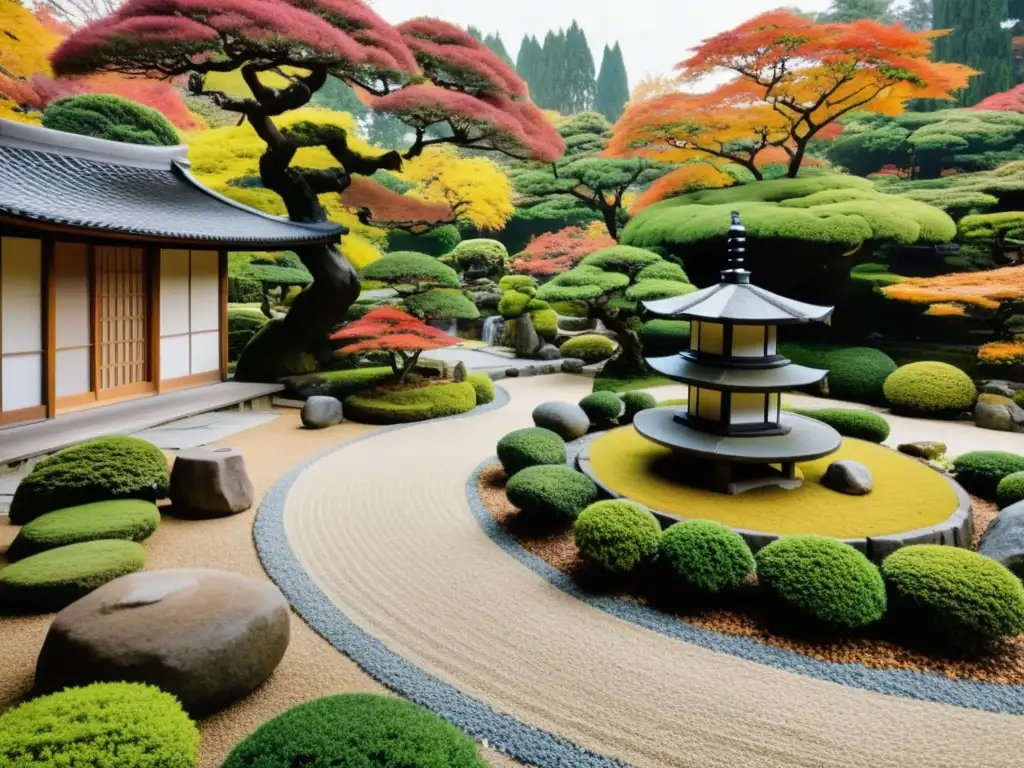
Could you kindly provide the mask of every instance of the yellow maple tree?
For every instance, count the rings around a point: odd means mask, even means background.
[[[61,41],[61,36],[44,26],[30,10],[14,0],[0,0],[0,30],[2,34],[0,45],[0,118],[38,123],[41,116],[38,111],[26,111],[18,105],[30,104],[38,108],[37,98],[27,81],[34,74],[51,75],[49,55]]]

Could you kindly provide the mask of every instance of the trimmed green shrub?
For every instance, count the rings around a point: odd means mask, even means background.
[[[584,397],[578,403],[590,419],[592,424],[603,425],[614,422],[622,416],[626,406],[622,399],[613,392],[605,391],[598,391]]]
[[[697,290],[696,286],[684,282],[673,280],[647,279],[639,282],[626,289],[625,298],[635,301],[651,301],[685,295]]]
[[[557,433],[543,428],[534,427],[516,430],[504,436],[497,444],[497,455],[504,468],[507,475],[511,477],[528,467],[540,465],[565,465],[567,458],[564,440]]]
[[[638,281],[655,280],[663,280],[674,281],[684,283],[690,283],[689,279],[682,267],[672,262],[666,261],[661,261],[652,264],[642,269],[637,275]]]
[[[936,634],[955,645],[971,645],[1001,637],[1013,636],[1024,632],[1024,586],[1016,576],[996,561],[968,550],[942,545],[911,545],[898,550],[883,560],[882,571],[892,602],[894,615],[906,626],[928,639],[934,639]]]
[[[253,314],[229,309],[228,314],[228,361],[236,361],[251,338],[267,323],[268,319],[261,314],[257,316]]]
[[[44,127],[54,130],[125,143],[152,146],[174,146],[182,143],[174,127],[166,117],[156,110],[126,98],[110,94],[85,94],[58,99],[50,103],[44,111],[42,120]]]
[[[344,402],[346,417],[358,422],[377,424],[393,424],[415,422],[461,414],[471,410],[477,405],[477,395],[474,386],[469,381],[457,383],[442,383],[401,390],[374,390],[349,396]]]
[[[161,519],[159,510],[152,502],[136,499],[119,499],[76,506],[47,513],[26,524],[12,543],[8,553],[8,559],[13,561],[55,548],[82,542],[104,539],[121,539],[131,541],[143,541],[154,533]]]
[[[655,319],[644,323],[640,329],[640,336],[645,356],[650,357],[657,357],[673,355],[678,353],[689,347],[690,339],[690,324],[686,321]]]
[[[717,593],[742,585],[755,570],[756,566],[754,556],[742,536],[720,522],[703,520],[688,520],[673,524],[662,534],[658,547],[658,561],[667,567],[684,587],[704,592]]]
[[[395,377],[394,372],[390,366],[372,366],[328,371],[290,378],[285,381],[288,395],[302,399],[304,392],[314,391],[318,394],[328,395],[343,401],[348,396],[362,392]]]
[[[998,506],[1002,509],[1024,500],[1024,471],[1019,471],[1006,476],[999,482],[996,495]]]
[[[491,274],[508,271],[509,255],[505,246],[497,240],[482,238],[461,241],[451,252],[450,258],[459,270],[485,270]]]
[[[33,699],[0,716],[0,764],[14,768],[161,768],[194,768],[198,765],[199,731],[175,698],[155,687],[136,683],[117,682],[92,684]]]
[[[22,525],[50,511],[100,501],[122,498],[135,498],[154,501],[167,495],[169,483],[168,463],[160,449],[146,441],[128,436],[108,436],[66,448],[38,462],[16,489],[9,511],[10,523]]]
[[[228,302],[242,304],[262,302],[263,297],[262,284],[257,280],[248,277],[230,276],[228,279]]]
[[[499,282],[499,289],[504,292],[529,288],[536,289],[536,281],[533,277],[526,275],[506,275],[501,278]]]
[[[459,243],[461,239],[461,234],[455,225],[441,225],[421,234],[411,234],[397,230],[388,231],[388,249],[393,252],[412,251],[425,254],[434,257],[440,257],[450,253]],[[373,176],[375,181],[383,175],[379,172]],[[398,177],[392,177],[396,182]]]
[[[414,290],[418,288],[437,287],[457,288],[461,285],[458,274],[451,268],[432,257],[421,253],[409,251],[400,251],[387,254],[364,267],[360,276],[385,283],[391,287],[404,286],[411,286]]]
[[[776,540],[759,551],[756,556],[759,583],[778,599],[796,611],[823,624],[854,629],[874,623],[882,617],[886,608],[886,590],[879,571],[866,557],[851,546],[834,539],[817,536],[792,536]]]
[[[537,309],[530,312],[530,316],[535,329],[539,336],[546,340],[552,340],[558,335],[557,318],[557,313],[551,309]]]
[[[506,319],[516,318],[522,315],[532,298],[526,294],[514,289],[510,289],[504,293],[499,301],[498,308],[498,312]]]
[[[622,424],[628,424],[632,422],[636,414],[641,411],[657,407],[657,401],[654,396],[646,392],[640,391],[628,391],[619,396],[624,405],[624,411],[618,422]]]
[[[14,563],[0,570],[0,605],[6,611],[41,613],[59,610],[104,584],[123,575],[141,570],[145,567],[145,550],[136,542],[120,540],[96,540],[73,544],[45,551]]]
[[[447,288],[434,288],[408,296],[403,300],[404,307],[407,312],[415,316],[428,321],[432,320],[453,319],[471,320],[480,317],[479,310],[472,301],[462,290]]]
[[[387,766],[417,768],[486,768],[486,763],[478,757],[476,743],[456,728],[418,705],[400,699],[370,694],[350,693],[308,701],[292,708],[261,726],[237,746],[222,764],[221,768],[296,768],[301,765],[311,768],[333,766],[356,767]]]
[[[950,415],[970,409],[974,404],[977,394],[976,387],[968,375],[958,368],[945,363],[924,361],[902,366],[886,378],[883,389],[886,400],[894,411],[918,415]]]
[[[849,409],[792,409],[791,412],[817,420],[827,424],[832,427],[843,436],[859,439],[875,443],[881,443],[888,438],[890,431],[890,425],[883,417],[874,412]]]
[[[968,492],[989,500],[996,499],[998,486],[1005,477],[1024,470],[1024,456],[1002,451],[977,451],[963,454],[954,460],[953,465],[957,480]]]
[[[882,351],[867,347],[846,347],[831,345],[811,345],[785,344],[780,347],[780,353],[799,365],[828,370],[827,383],[830,396],[854,402],[883,403],[883,387],[887,377],[897,369],[896,363]]]
[[[525,468],[511,477],[506,486],[506,492],[510,501],[524,513],[555,522],[574,520],[582,510],[599,499],[598,488],[589,477],[564,465],[539,465]]]
[[[476,394],[477,405],[482,405],[490,403],[496,398],[496,389],[494,384],[490,377],[483,373],[469,373],[467,377],[467,381],[473,388]]]
[[[596,363],[607,359],[613,355],[617,347],[616,343],[607,337],[597,334],[582,334],[568,340],[561,345],[560,350],[563,357],[582,359],[586,363]]]
[[[555,301],[550,303],[551,308],[555,310],[557,314],[566,317],[584,318],[589,316],[589,308],[586,302],[582,301]]]
[[[574,539],[581,556],[587,561],[613,573],[628,573],[657,550],[662,533],[659,522],[650,511],[630,502],[615,500],[595,502],[580,513],[574,525]]]

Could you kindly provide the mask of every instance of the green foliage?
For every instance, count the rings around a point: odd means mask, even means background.
[[[531,296],[514,289],[509,289],[504,293],[499,301],[498,308],[498,312],[506,319],[516,318],[522,315],[531,300]]]
[[[496,388],[491,378],[484,373],[469,373],[467,377],[467,382],[471,384],[476,394],[477,405],[482,405],[490,403],[496,398]]]
[[[618,42],[611,48],[605,46],[596,85],[596,94],[594,108],[599,112],[609,121],[613,123],[619,119],[623,113],[630,94],[626,69],[623,56]]]
[[[791,412],[817,420],[827,424],[832,427],[843,436],[878,443],[884,442],[890,434],[890,425],[883,417],[873,412],[850,409],[792,409]]]
[[[587,476],[564,465],[538,465],[525,468],[511,477],[506,486],[506,492],[509,500],[524,513],[552,522],[560,522],[574,520],[582,510],[599,499],[598,487]]]
[[[638,412],[657,407],[657,402],[655,396],[643,391],[628,391],[619,396],[624,406],[624,411],[619,421],[623,424],[630,424]]]
[[[552,309],[538,309],[530,312],[530,316],[536,331],[544,340],[553,340],[558,334],[557,320],[558,316],[556,312]]]
[[[959,223],[960,236],[966,240],[992,240],[998,237],[1006,237],[1014,239],[1024,239],[1024,212],[1018,211],[1009,211],[996,213],[972,215],[965,216]]]
[[[596,363],[611,357],[617,347],[616,343],[607,337],[599,334],[581,334],[570,339],[563,343],[559,350],[563,357],[583,359],[585,363]]]
[[[941,639],[955,645],[974,645],[1002,637],[1014,636],[1024,632],[1024,587],[1019,579],[1001,564],[977,553],[954,547],[935,545],[914,545],[901,548],[884,560],[882,571],[892,602],[893,613],[903,624],[929,641]]]
[[[143,569],[146,561],[145,551],[137,542],[122,540],[92,540],[51,549],[18,561],[0,570],[0,603],[5,611],[41,613],[59,610],[113,579]]]
[[[603,425],[614,422],[624,413],[625,405],[622,399],[613,392],[605,391],[595,391],[580,400],[579,405],[589,417],[592,424]]]
[[[18,487],[11,502],[9,513],[11,524],[22,525],[50,511],[100,501],[122,498],[135,498],[154,501],[167,495],[169,480],[167,460],[158,447],[141,439],[124,436],[109,436],[74,445],[39,461]]]
[[[1002,451],[976,451],[963,454],[954,460],[953,465],[957,480],[968,492],[986,499],[992,500],[996,498],[998,488],[1002,480],[1010,475],[1024,471],[1024,456]]]
[[[452,268],[445,265],[436,259],[421,253],[413,252],[395,252],[387,254],[366,266],[362,271],[361,277],[382,282],[401,291],[403,286],[413,286],[415,290],[432,287],[447,288],[458,288],[460,284],[458,275]]]
[[[564,440],[557,433],[543,428],[534,427],[516,430],[505,435],[497,444],[497,456],[509,478],[529,467],[541,465],[564,465],[566,461],[566,452]]]
[[[267,322],[267,318],[260,313],[259,315],[232,309],[228,309],[228,359],[235,362],[240,356],[242,351],[251,339]]]
[[[451,253],[450,258],[458,268],[464,271],[474,269],[485,270],[490,274],[500,274],[507,271],[509,263],[509,255],[507,249],[501,242],[492,239],[478,238],[463,241],[457,245]]]
[[[895,362],[882,351],[868,347],[845,347],[833,345],[809,345],[783,344],[779,352],[799,365],[828,370],[827,382],[830,396],[844,400],[867,403],[879,403],[883,401],[883,386],[887,377],[897,369]]]
[[[199,732],[175,698],[155,687],[134,683],[117,682],[95,684],[36,698],[0,715],[0,763],[11,768],[129,768],[195,768],[198,764]]]
[[[380,384],[394,377],[394,370],[388,366],[372,366],[322,372],[292,379],[287,382],[289,392],[294,393],[311,385],[323,383],[327,386],[324,394],[343,400],[347,397]]]
[[[902,366],[886,378],[883,387],[883,393],[891,408],[896,411],[922,416],[954,414],[972,408],[977,394],[973,381],[962,370],[946,363],[923,361]]]
[[[658,261],[643,268],[637,275],[637,279],[641,281],[648,280],[665,280],[685,283],[689,283],[689,279],[682,267],[673,262],[665,261]]]
[[[690,342],[690,324],[686,321],[655,319],[642,324],[640,331],[640,336],[645,356],[658,357],[676,354],[688,347]]]
[[[373,390],[349,396],[344,402],[346,417],[354,421],[375,424],[395,424],[422,421],[465,413],[473,409],[477,403],[476,389],[469,381],[457,383],[443,383],[398,390]]]
[[[753,554],[743,538],[729,527],[719,522],[703,520],[689,520],[673,524],[662,534],[658,547],[658,562],[666,566],[684,588],[713,593],[718,593],[741,586],[754,573],[756,566]]]
[[[263,295],[262,283],[250,277],[243,277],[229,276],[228,281],[228,299],[229,303],[258,303],[262,301]]]
[[[849,545],[834,539],[816,536],[793,536],[778,539],[760,550],[756,557],[759,583],[790,608],[820,623],[847,629],[855,629],[877,622],[886,610],[886,590],[879,571],[865,556]]]
[[[650,301],[684,295],[696,291],[697,287],[691,284],[673,280],[647,279],[627,288],[625,292],[625,297],[635,301]]]
[[[254,263],[249,263],[240,276],[264,284],[276,286],[305,286],[312,283],[312,276],[303,266],[295,267],[283,266],[276,264]]]
[[[594,379],[593,391],[607,391],[617,393],[670,385],[676,383],[665,377],[658,375],[643,374],[635,376],[618,376],[610,374],[606,370],[602,370]]]
[[[1017,158],[1023,150],[1017,149],[1014,157],[993,159],[985,165],[995,169],[968,173],[960,173],[935,179],[913,180],[900,180],[893,177],[881,177],[874,182],[881,192],[901,196],[941,208],[954,218],[959,219],[969,214],[985,213],[994,209],[1015,207],[1013,202],[1024,192],[1024,161],[1008,162]]]
[[[174,146],[182,143],[174,127],[160,112],[120,96],[105,94],[86,94],[55,100],[49,104],[43,114],[43,126],[49,129],[125,143],[153,146]]]
[[[557,301],[550,304],[551,308],[559,315],[566,317],[570,317],[581,318],[589,316],[589,310],[587,304],[581,301]]]
[[[524,275],[506,275],[501,278],[499,282],[499,289],[504,292],[519,290],[525,288],[529,288],[536,289],[536,281],[532,276]]]
[[[997,502],[1001,509],[1010,506],[1019,502],[1024,501],[1024,470],[1003,477],[998,484],[996,496]]]
[[[21,530],[8,551],[8,559],[12,561],[55,548],[82,542],[103,539],[122,539],[130,541],[142,541],[152,535],[161,520],[159,510],[152,502],[135,499],[119,499],[111,501],[96,502],[49,512],[27,523]]]
[[[403,303],[406,311],[415,316],[425,320],[455,319],[468,320],[475,319],[480,316],[479,310],[472,301],[462,290],[455,288],[432,288],[421,292],[406,296]]]
[[[650,511],[626,501],[609,500],[596,502],[585,509],[577,518],[573,528],[575,543],[582,557],[587,561],[613,573],[626,574],[657,551],[662,532],[659,522]]]
[[[662,263],[662,258],[657,254],[643,248],[620,245],[601,250],[587,256],[579,263],[578,268],[590,268],[638,277],[643,270]]]
[[[977,76],[971,78],[968,86],[956,95],[961,106],[972,106],[988,96],[1008,90],[1015,85],[1012,52],[1011,31],[1002,25],[1009,15],[1008,6],[1005,0],[933,0],[933,22],[935,29],[950,29],[951,33],[936,39],[933,54],[936,61],[960,62],[978,71]]]
[[[236,381],[249,382],[273,382],[285,377],[307,374],[317,371],[318,363],[314,355],[302,348],[282,320],[276,319],[267,322],[249,341],[237,362],[234,377]]]
[[[441,225],[421,234],[410,234],[398,231],[391,231],[388,235],[388,247],[393,252],[409,251],[434,257],[444,256],[451,253],[460,243],[461,235],[457,227],[453,225]],[[374,180],[378,176],[379,172],[374,175]]]
[[[261,726],[237,746],[222,764],[221,768],[316,768],[341,767],[404,766],[420,768],[486,768],[486,764],[477,756],[476,744],[465,734],[420,706],[400,699],[371,694],[349,693],[309,701],[295,706]]]

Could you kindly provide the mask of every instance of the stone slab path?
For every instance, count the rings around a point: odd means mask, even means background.
[[[869,766],[910,768],[1019,766],[1024,745],[1024,723],[1017,717],[877,694],[803,676],[690,645],[614,617],[564,593],[502,551],[479,527],[467,503],[466,480],[477,465],[493,453],[496,440],[512,429],[531,425],[530,413],[538,403],[553,399],[576,401],[591,389],[590,379],[559,375],[502,382],[513,398],[507,407],[475,416],[377,433],[325,456],[298,475],[284,503],[284,521],[289,543],[313,582],[358,627],[413,664],[502,713],[608,757],[636,766],[692,766],[696,768]]]

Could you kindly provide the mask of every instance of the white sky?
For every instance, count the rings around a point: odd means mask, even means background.
[[[759,13],[781,6],[797,6],[806,11],[823,11],[832,4],[827,0],[368,0],[378,12],[393,24],[417,16],[434,16],[462,26],[474,25],[486,33],[499,31],[514,61],[523,34],[536,34],[541,43],[548,28],[568,27],[575,17],[585,32],[598,68],[605,43],[621,42],[631,87],[646,74],[671,74],[674,65],[685,58],[687,50],[706,38],[730,28]]]

